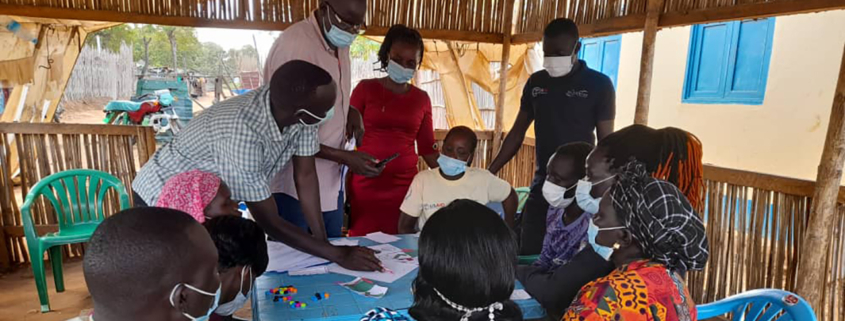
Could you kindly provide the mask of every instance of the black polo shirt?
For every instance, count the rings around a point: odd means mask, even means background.
[[[609,77],[588,67],[582,59],[579,65],[567,76],[552,78],[546,70],[538,71],[531,76],[524,87],[520,110],[526,112],[534,123],[536,142],[536,168],[533,186],[545,180],[547,162],[558,146],[573,142],[585,142],[595,145],[595,130],[598,122],[615,119],[615,90]]]

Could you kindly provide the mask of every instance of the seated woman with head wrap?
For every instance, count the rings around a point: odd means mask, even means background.
[[[697,312],[681,276],[684,272],[703,269],[709,256],[707,239],[702,221],[689,202],[677,187],[667,182],[653,178],[646,170],[645,164],[632,160],[618,172],[615,183],[602,199],[591,225],[590,243],[597,252],[611,252],[609,258],[616,268],[613,272],[584,286],[576,299],[565,314],[562,320],[660,320],[665,321],[696,320]]]

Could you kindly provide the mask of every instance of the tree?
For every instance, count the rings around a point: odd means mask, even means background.
[[[379,50],[381,44],[375,41],[369,39],[365,37],[359,36],[355,40],[350,48],[350,56],[354,58],[367,58],[377,54]]]
[[[178,46],[177,48],[176,35],[177,27],[172,27],[168,26],[163,28],[167,36],[168,40],[170,44],[172,55],[172,62],[173,70],[178,73],[177,54]]]
[[[136,29],[127,24],[122,24],[117,26],[97,31],[87,37],[86,44],[95,48],[97,44],[97,39],[99,36],[100,40],[101,48],[116,53],[120,51],[120,47],[122,43],[129,45],[131,45],[135,43],[138,37]]]

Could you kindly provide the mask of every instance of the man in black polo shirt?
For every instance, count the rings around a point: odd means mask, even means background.
[[[599,72],[589,68],[584,61],[576,58],[581,47],[577,26],[572,20],[561,18],[551,22],[544,31],[543,47],[544,53],[544,69],[533,74],[524,87],[520,110],[512,128],[505,139],[499,153],[489,167],[490,171],[495,174],[510,161],[522,145],[525,134],[531,123],[535,121],[536,151],[536,168],[531,187],[531,192],[522,215],[522,226],[520,255],[532,255],[540,253],[546,230],[546,216],[549,206],[542,194],[542,187],[546,177],[547,162],[558,146],[573,142],[596,143],[596,135],[601,139],[613,132],[615,112],[615,93],[611,80]]]

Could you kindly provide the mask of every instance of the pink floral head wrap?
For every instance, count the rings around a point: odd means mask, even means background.
[[[213,200],[217,193],[222,180],[214,174],[197,170],[192,170],[172,177],[167,181],[162,190],[156,206],[161,207],[179,210],[189,214],[200,223],[205,222],[204,208]]]

